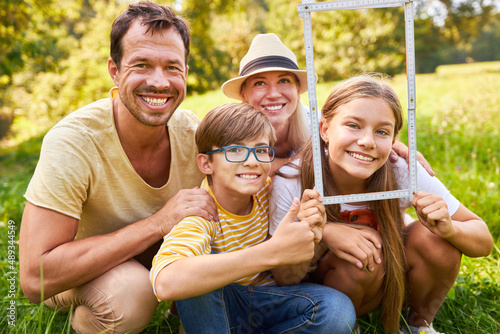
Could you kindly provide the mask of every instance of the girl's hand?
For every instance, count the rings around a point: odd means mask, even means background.
[[[411,204],[415,207],[417,215],[421,224],[428,228],[433,233],[445,239],[446,239],[453,235],[454,231],[453,223],[449,214],[448,208],[444,200],[440,196],[422,191],[420,191],[415,194]]]
[[[297,217],[300,222],[307,222],[315,236],[314,241],[316,245],[321,241],[324,227],[326,223],[326,212],[324,207],[322,203],[323,198],[321,196],[315,189],[306,189],[303,194],[300,207],[300,210]]]
[[[377,231],[369,227],[358,225],[339,223],[330,223],[325,226],[323,237],[323,241],[325,241],[330,251],[339,258],[351,263],[361,269],[366,268],[371,271],[375,270],[375,265],[381,263],[382,250],[381,239]]]

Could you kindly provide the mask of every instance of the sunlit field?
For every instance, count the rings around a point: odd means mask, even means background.
[[[448,333],[500,333],[500,256],[499,252],[500,222],[500,62],[441,66],[432,74],[416,75],[417,101],[417,148],[429,161],[438,177],[459,200],[486,221],[496,241],[492,255],[486,258],[474,259],[464,257],[459,277],[435,319],[434,326],[437,330]],[[4,315],[0,321],[1,330],[13,333],[74,333],[70,326],[71,317],[68,313],[56,312],[42,305],[30,304],[24,297],[19,286],[18,251],[17,243],[22,213],[25,202],[23,196],[38,159],[42,136],[0,150],[0,256],[3,279],[0,283],[1,307]],[[231,101],[218,90],[201,95],[188,97],[181,107],[192,110],[201,117],[214,106]],[[165,322],[163,315],[170,303],[162,303],[144,333],[177,333],[178,321]],[[383,333],[376,311],[359,319],[362,333]],[[397,75],[390,83],[398,93],[406,107],[406,77]],[[336,83],[321,83],[317,85],[319,108]],[[15,314],[14,326],[9,326],[9,314]],[[399,136],[401,141],[406,142],[406,130]],[[302,102],[307,105],[308,100],[306,92],[302,97]]]

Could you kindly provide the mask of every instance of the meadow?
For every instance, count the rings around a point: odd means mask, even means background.
[[[441,66],[432,74],[422,74],[416,76],[417,98],[417,148],[431,164],[436,174],[458,199],[486,221],[495,239],[495,248],[489,257],[476,259],[464,257],[458,279],[437,315],[433,326],[438,330],[447,333],[500,333],[500,325],[500,140],[500,62]],[[0,331],[11,333],[73,333],[70,326],[71,314],[56,312],[42,305],[30,304],[23,295],[19,285],[17,240],[25,201],[23,196],[37,162],[42,138],[39,136],[9,147],[0,148],[0,257],[2,276],[0,283],[0,304],[2,315],[0,322]],[[230,101],[217,90],[201,95],[188,97],[181,107],[192,110],[202,117],[211,107]],[[163,321],[163,314],[168,308],[168,303],[162,303],[144,333],[177,333],[178,324],[175,320],[167,322]],[[384,333],[377,319],[377,311],[363,317],[359,321],[362,333]],[[393,78],[391,84],[398,93],[404,105],[406,104],[406,78],[402,75]],[[336,82],[317,84],[318,104],[319,108]],[[406,134],[404,130],[399,139],[406,143]],[[301,99],[307,105],[307,93]]]

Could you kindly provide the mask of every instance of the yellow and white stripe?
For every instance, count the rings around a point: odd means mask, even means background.
[[[212,252],[219,253],[226,253],[241,250],[261,243],[267,240],[269,223],[268,209],[269,193],[271,180],[269,177],[266,184],[257,194],[253,195],[253,207],[251,213],[245,216],[238,216],[225,210],[216,202],[218,208],[219,222],[209,221],[203,218],[195,216],[187,217],[180,221],[164,239],[162,246],[153,261],[150,277],[153,286],[158,273],[166,266],[181,258],[211,254]],[[233,282],[242,285],[272,285],[276,284],[269,271],[252,275]],[[207,178],[202,183],[202,188],[207,189],[213,198],[214,196],[208,185]]]

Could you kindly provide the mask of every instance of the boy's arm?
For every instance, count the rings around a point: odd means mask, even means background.
[[[422,191],[418,191],[411,202],[415,208],[420,222],[433,233],[447,240],[465,255],[471,257],[477,257],[486,256],[491,253],[493,246],[493,239],[485,222],[479,217],[463,205],[461,203],[458,210],[450,217],[447,205],[444,200],[440,196]]]
[[[241,278],[259,273],[281,265],[289,265],[296,264],[310,260],[314,254],[314,234],[307,223],[294,222],[300,207],[298,199],[295,199],[293,204],[272,238],[258,245],[230,253],[214,254],[182,258],[168,265],[161,270],[154,281],[155,292],[160,300],[177,300],[201,295],[230,284]]]

